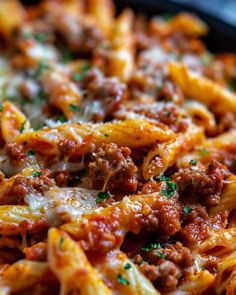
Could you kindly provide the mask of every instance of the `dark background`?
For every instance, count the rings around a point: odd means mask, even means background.
[[[236,52],[236,0],[114,0],[118,8],[121,9],[126,6],[131,6],[134,10],[144,12],[150,15],[154,15],[158,13],[169,13],[174,14],[181,11],[188,11],[196,14],[208,24],[210,28],[210,32],[204,40],[206,43],[208,48],[213,52],[226,51]]]
[[[210,32],[204,41],[206,42],[208,48],[213,52],[222,51],[227,51],[236,52],[236,0],[114,0],[119,10],[130,5],[134,10],[144,12],[150,15],[154,15],[158,13],[170,13],[174,14],[180,11],[189,11],[195,13],[207,23],[210,28]],[[38,3],[41,0],[20,0],[26,4]]]

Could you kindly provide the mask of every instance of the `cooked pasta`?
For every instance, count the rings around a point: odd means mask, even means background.
[[[129,294],[136,295],[192,295],[196,294],[235,295],[236,288],[236,55],[229,53],[210,54],[201,38],[211,29],[196,16],[185,12],[167,17],[161,14],[149,18],[128,7],[118,12],[112,0],[42,0],[33,5],[25,5],[19,0],[0,1],[0,295],[48,294],[115,295]]]

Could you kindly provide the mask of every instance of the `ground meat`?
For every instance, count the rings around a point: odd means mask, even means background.
[[[56,184],[61,187],[65,187],[69,185],[68,184],[71,179],[71,175],[70,175],[69,171],[61,171],[57,172],[55,176]]]
[[[183,119],[179,109],[176,105],[168,103],[169,104],[163,104],[163,106],[161,107],[150,106],[150,108],[145,107],[143,110],[141,108],[138,112],[148,118],[153,119],[158,122],[166,125],[170,128],[175,132],[184,132],[187,130],[188,126],[187,124]]]
[[[142,260],[140,260],[140,255],[137,255],[137,260],[135,256],[135,262],[138,262],[140,268],[143,273],[156,285],[161,286],[162,291],[167,292],[175,289],[178,284],[180,278],[184,276],[190,271],[188,267],[192,266],[194,262],[194,259],[190,253],[190,250],[182,245],[179,241],[174,244],[167,244],[166,246],[158,248],[148,251],[143,251],[143,255],[145,263],[142,263]]]
[[[69,155],[75,150],[76,146],[76,142],[74,140],[68,139],[64,139],[60,140],[58,144],[58,148],[61,153],[65,155]]]
[[[41,175],[36,177],[32,176],[19,176],[15,177],[11,190],[12,194],[16,197],[18,203],[20,204],[24,204],[24,198],[26,194],[31,193],[42,193],[49,190],[50,188],[51,187],[55,185],[55,181],[51,178],[50,179],[50,174],[49,170],[45,169],[44,168]]]
[[[179,269],[173,262],[162,259],[161,258],[160,263],[160,264],[156,266],[154,265],[150,265],[146,263],[141,264],[139,267],[141,271],[148,279],[154,283],[154,285],[160,286],[163,292],[168,292],[173,290],[177,288],[179,278],[181,277],[181,273]]]
[[[195,245],[206,238],[211,230],[218,230],[225,227],[227,218],[227,213],[225,212],[211,216],[209,216],[205,208],[197,203],[193,205],[188,205],[191,210],[188,214],[183,212],[181,218],[182,222],[182,226],[181,230],[177,233],[176,238],[181,241],[185,245],[191,247]]]
[[[6,145],[6,152],[10,159],[10,160],[17,161],[21,161],[25,159],[25,149],[23,145],[15,143],[10,143]]]
[[[176,242],[175,244],[169,244],[165,246],[163,253],[165,254],[167,259],[182,267],[188,267],[194,264],[194,259],[190,252],[190,250],[182,245],[180,242]]]
[[[89,175],[92,181],[94,188],[99,189],[105,187],[106,191],[111,191],[109,192],[116,193],[129,194],[135,192],[138,184],[137,173],[138,170],[130,156],[131,152],[129,148],[125,147],[120,148],[115,144],[111,143],[113,144],[103,145],[99,148],[98,152],[93,154],[93,161],[89,163]]]
[[[171,236],[178,232],[181,226],[180,223],[180,212],[181,210],[179,205],[176,199],[174,198],[170,198],[170,200],[168,204],[161,205],[157,213],[155,214],[159,221],[158,234],[159,235],[160,235],[163,241],[168,240],[170,236]]]
[[[200,164],[185,168],[180,169],[179,172],[174,175],[173,180],[177,183],[180,199],[186,199],[190,202],[198,202],[209,207],[215,206],[219,203],[224,181],[229,175],[229,172],[222,165],[217,162],[212,162],[206,167]]]
[[[20,95],[24,98],[29,100],[33,100],[38,94],[40,89],[39,85],[32,79],[24,79],[20,85],[19,84],[19,89]]]
[[[23,251],[27,260],[42,261],[46,261],[47,259],[47,244],[43,242],[41,242],[36,244],[31,247],[25,247]]]
[[[126,85],[122,83],[116,78],[105,78],[101,72],[98,69],[94,68],[89,70],[85,76],[83,83],[83,87],[86,89],[85,108],[90,106],[91,118],[95,122],[104,120],[108,116],[112,114],[118,107],[124,99],[126,99],[127,94],[127,90]],[[91,106],[98,106],[92,108]]]
[[[63,15],[59,22],[55,17],[53,21],[56,29],[63,38],[72,52],[84,56],[91,56],[92,52],[96,48],[103,38],[103,36],[100,30],[97,26],[94,26],[87,22],[83,22],[77,18],[73,17],[72,15],[68,16],[69,15]]]

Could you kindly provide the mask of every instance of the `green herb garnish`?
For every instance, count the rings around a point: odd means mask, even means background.
[[[62,245],[64,241],[64,237],[61,237],[58,243],[58,250],[62,251],[60,250],[62,250]]]
[[[63,115],[59,117],[55,120],[62,122],[60,123],[64,123],[67,122],[67,118],[66,120],[65,116],[64,117]]]
[[[34,171],[32,174],[33,177],[38,177],[43,173],[39,171],[38,171]]]
[[[34,156],[36,152],[37,151],[31,150],[27,152],[27,155],[30,156]]]
[[[39,42],[41,43],[45,43],[47,38],[45,34],[44,33],[40,33],[36,35],[35,34],[35,39]]]
[[[204,149],[200,149],[199,152],[201,155],[205,155],[209,154],[209,151],[208,150],[203,148]]]
[[[152,243],[151,242],[150,247],[145,247],[141,249],[144,251],[150,251],[154,249],[160,249],[161,248],[161,244],[159,243]]]
[[[60,61],[62,61],[60,62],[66,64],[69,63],[73,58],[72,53],[69,51],[65,51]]]
[[[124,285],[129,285],[129,281],[124,278],[121,274],[118,274],[116,279],[117,279],[118,282]]]
[[[33,37],[31,32],[24,32],[23,31],[22,36],[24,39],[29,39]]]
[[[124,266],[124,269],[127,270],[131,268],[131,264],[127,262]]]
[[[21,124],[20,131],[19,129],[20,134],[24,132],[25,128],[25,125],[27,121],[26,120]]]
[[[69,107],[71,111],[75,112],[79,112],[80,111],[80,107],[76,105],[72,104],[70,104]]]
[[[109,137],[109,134],[105,133],[104,135],[105,137]]]
[[[196,165],[197,163],[197,161],[193,159],[192,160],[191,159],[189,163],[192,165]]]
[[[165,257],[167,256],[163,253],[159,251],[156,251],[155,254],[159,257],[163,259],[167,258]]]
[[[80,82],[83,78],[83,75],[80,73],[74,73],[72,76],[73,80],[78,81],[76,82]]]
[[[3,106],[0,106],[0,112],[4,111],[3,110]]]
[[[46,60],[41,60],[40,62],[39,60],[38,67],[35,74],[37,78],[39,76],[40,76],[43,72],[49,68],[48,61]]]
[[[73,80],[77,81],[78,82],[82,81],[82,80],[89,69],[90,67],[89,63],[85,64],[81,67],[81,68],[79,73],[74,73],[72,76]]]
[[[97,203],[102,202],[105,200],[106,200],[110,198],[110,194],[107,192],[99,192],[98,195],[98,199],[97,197],[96,202],[99,202]]]
[[[174,195],[177,189],[177,184],[171,181],[170,178],[163,175],[164,176],[161,176],[160,180],[165,181],[165,188],[162,188],[162,194],[166,197],[170,197]]]
[[[187,214],[191,212],[192,210],[192,209],[188,207],[184,207],[183,210],[184,213]]]
[[[230,91],[235,92],[235,82],[231,79],[232,80],[228,80],[227,85],[227,87]]]

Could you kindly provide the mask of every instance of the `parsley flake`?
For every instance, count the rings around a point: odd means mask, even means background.
[[[105,137],[109,137],[109,134],[105,133],[104,135]]]
[[[34,171],[32,174],[33,177],[38,177],[43,173],[39,171],[38,171]]]
[[[75,112],[79,112],[80,111],[80,107],[76,105],[72,104],[70,104],[69,107],[71,111]]]
[[[27,121],[26,120],[21,124],[20,128],[19,132],[20,132],[21,135],[23,133],[25,129],[25,125]]]
[[[159,243],[152,243],[151,242],[150,247],[145,247],[141,249],[144,251],[150,251],[154,249],[160,249],[161,248],[161,244]]]
[[[197,161],[193,159],[191,159],[189,163],[192,165],[196,165],[197,163]]]
[[[124,266],[124,269],[127,270],[131,268],[131,264],[127,262]]]
[[[73,80],[77,81],[78,82],[82,81],[85,75],[89,69],[90,67],[89,63],[85,63],[87,64],[84,64],[81,68],[79,73],[74,73],[72,76]]]
[[[129,285],[129,281],[124,278],[121,274],[118,274],[116,279],[117,279],[118,282],[124,285]]]
[[[165,257],[167,256],[163,253],[159,251],[157,251],[155,252],[156,256],[157,256],[163,259],[167,258]]]
[[[200,149],[199,152],[202,156],[209,154],[209,151],[208,150],[203,148],[204,149]]]
[[[105,200],[106,200],[110,198],[110,194],[107,192],[99,192],[98,195],[98,199],[97,197],[96,202],[99,202],[97,203],[102,202]]]
[[[4,111],[3,110],[3,106],[0,106],[0,112]]]
[[[174,195],[177,189],[177,184],[171,181],[169,177],[163,176],[162,175],[160,179],[163,181],[165,181],[165,188],[162,188],[162,193],[164,196],[169,198],[170,197]]]
[[[55,120],[62,122],[60,123],[63,123],[67,122],[67,120],[63,115],[59,117]]]
[[[44,33],[40,33],[36,35],[35,34],[35,39],[39,42],[41,43],[45,43],[47,38],[45,34]]]
[[[39,60],[38,67],[35,74],[36,76],[37,77],[41,75],[45,70],[49,68],[48,61],[46,60],[41,60],[40,62]]]
[[[34,156],[36,152],[37,151],[31,150],[30,149],[27,153],[28,156]]]
[[[72,59],[73,57],[71,52],[69,51],[65,51],[60,61],[62,61],[60,62],[66,64],[69,63]]]
[[[60,250],[62,250],[62,245],[64,241],[64,237],[61,237],[58,243],[58,250],[62,251]]]
[[[83,75],[80,73],[74,73],[72,76],[73,80],[78,81],[76,82],[80,82],[83,78]]]
[[[192,210],[192,209],[188,207],[184,207],[183,210],[184,213],[187,214],[191,212]]]
[[[30,32],[24,32],[23,31],[22,36],[24,39],[28,39],[32,38],[32,33]]]

